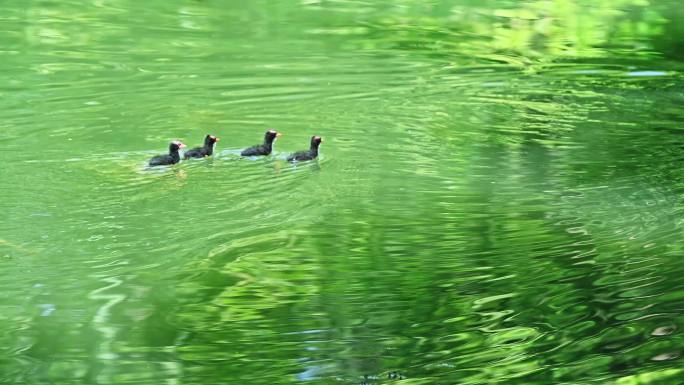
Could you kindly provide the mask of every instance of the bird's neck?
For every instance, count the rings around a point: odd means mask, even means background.
[[[170,151],[170,155],[176,162],[180,161],[180,157],[179,150],[177,149]]]
[[[214,148],[215,144],[205,144],[204,147],[207,154],[208,155],[212,155],[213,153]]]

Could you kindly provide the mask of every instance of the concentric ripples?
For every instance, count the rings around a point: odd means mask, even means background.
[[[409,383],[414,384],[677,384],[682,377],[682,207],[682,67],[670,51],[655,52],[652,33],[677,21],[675,2],[648,6],[636,1],[624,8],[568,1],[567,16],[545,2],[474,6],[448,1],[304,1],[289,4],[262,0],[241,4],[113,1],[30,4],[11,0],[2,16],[0,67],[9,79],[0,86],[1,209],[7,219],[0,224],[0,383],[147,384]],[[194,148],[208,132],[221,138],[214,157],[150,169],[145,163],[177,138]],[[270,127],[283,132],[271,157],[240,158],[240,149],[258,143]],[[313,134],[324,136],[319,160],[291,165],[285,160],[288,153],[306,148]],[[603,21],[578,29],[563,23],[581,12],[571,7],[580,4],[587,19]],[[598,30],[592,37],[571,35],[577,29]],[[646,31],[644,36],[623,36],[621,31]],[[614,41],[590,41],[597,36],[616,36]]]

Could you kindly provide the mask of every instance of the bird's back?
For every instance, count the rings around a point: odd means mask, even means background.
[[[311,160],[314,158],[310,151],[301,151],[292,154],[286,159],[289,161],[300,161]]]
[[[184,157],[185,159],[192,158],[199,158],[203,157],[207,155],[205,149],[202,147],[197,147],[185,152]]]
[[[241,152],[241,155],[244,156],[267,155],[270,153],[270,152],[263,148],[263,145],[258,145],[246,149]]]
[[[174,164],[173,158],[169,155],[157,155],[150,159],[149,164],[151,166]]]

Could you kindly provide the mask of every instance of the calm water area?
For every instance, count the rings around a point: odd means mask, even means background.
[[[87,384],[248,385],[298,384],[513,385],[682,385],[684,379],[684,7],[679,0],[259,0],[237,1],[205,0],[4,0],[0,11],[0,384],[71,385]],[[214,156],[150,170],[145,163],[177,139],[194,148],[208,133],[220,137]],[[283,132],[269,157],[241,158],[239,150],[260,142],[268,128]],[[317,161],[289,164],[287,154],[307,148],[312,134],[325,138]]]

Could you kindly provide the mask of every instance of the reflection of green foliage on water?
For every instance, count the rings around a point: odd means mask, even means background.
[[[359,375],[399,370],[407,374],[406,384],[486,384],[604,383],[617,385],[676,384],[682,374],[675,356],[681,353],[681,336],[669,331],[681,322],[682,290],[668,282],[679,282],[676,267],[660,274],[662,266],[680,266],[681,247],[644,243],[636,236],[651,231],[667,239],[679,233],[677,165],[663,164],[649,147],[664,141],[679,142],[677,131],[650,138],[654,126],[681,121],[681,112],[673,102],[662,112],[658,106],[679,97],[673,75],[659,80],[626,77],[629,65],[677,66],[656,58],[681,56],[681,8],[679,2],[611,1],[441,1],[401,0],[382,2],[304,1],[295,6],[308,12],[290,12],[286,2],[250,1],[223,18],[214,17],[214,2],[205,1],[179,6],[169,1],[156,2],[166,15],[153,23],[155,33],[168,35],[131,40],[128,28],[91,28],[111,18],[144,36],[144,13],[151,3],[111,0],[108,7],[77,11],[67,2],[48,12],[39,7],[28,13],[27,44],[59,49],[66,59],[48,57],[30,70],[45,77],[71,71],[74,79],[81,79],[84,70],[112,72],[111,80],[134,73],[135,80],[166,79],[172,88],[162,104],[188,106],[184,78],[204,64],[228,69],[233,56],[224,52],[208,58],[205,34],[235,34],[249,44],[283,35],[328,43],[327,55],[367,55],[382,65],[384,56],[418,55],[382,69],[391,72],[416,63],[428,70],[390,80],[404,88],[380,90],[381,103],[336,100],[357,117],[348,126],[372,123],[407,142],[383,149],[399,152],[405,164],[390,155],[375,179],[367,177],[376,165],[340,158],[334,171],[343,174],[350,167],[364,168],[364,184],[338,187],[334,209],[318,221],[282,222],[283,218],[259,218],[269,224],[250,234],[235,228],[208,240],[188,226],[173,233],[173,239],[193,237],[187,264],[157,299],[145,294],[159,273],[156,258],[178,257],[176,249],[153,252],[149,266],[124,274],[141,287],[130,301],[149,301],[110,321],[116,326],[134,319],[146,331],[128,341],[119,330],[121,361],[147,365],[140,357],[159,363],[159,374],[183,375],[186,385],[246,376],[244,383],[291,383],[306,367],[321,377],[343,375],[341,382],[355,383]],[[337,70],[321,51],[313,59],[293,49],[304,58],[295,63],[275,63],[276,84],[250,84],[246,78],[263,76],[267,65],[252,73],[236,65],[237,84],[218,85],[197,110],[180,119],[189,124],[200,115],[211,121],[225,105],[212,105],[226,88],[240,97],[261,86],[273,94],[299,89],[288,76],[304,82],[350,83],[355,88],[388,86],[380,78],[358,77],[352,65],[340,69],[340,77],[315,72],[320,58],[325,73]],[[177,175],[138,176],[155,187],[122,199],[128,211],[145,210],[148,202],[188,192],[186,175],[197,178],[197,166]],[[4,354],[27,350],[39,358],[73,347],[44,345],[56,337],[6,334],[0,334]],[[85,166],[82,172],[103,186],[130,181],[131,164]],[[0,316],[3,329],[49,322],[38,310],[26,317],[19,297]],[[52,380],[67,372],[80,379],[89,368],[69,363],[51,366]],[[0,255],[19,260],[31,250],[2,239]],[[258,105],[246,121],[265,121],[257,112],[278,108],[256,98]],[[87,54],[69,48],[93,42],[106,46]],[[144,252],[111,256],[135,264]],[[191,206],[198,193],[178,199],[178,207]],[[220,232],[236,218],[230,217],[206,231]],[[229,205],[255,201],[250,192]],[[323,200],[327,187],[317,187],[315,200]],[[665,183],[640,177],[647,174],[669,180]],[[123,241],[138,246],[134,231]],[[184,55],[197,62],[181,68]],[[208,244],[214,245],[208,253],[196,252]],[[83,248],[98,256],[106,250]],[[404,175],[385,178],[398,168]],[[167,243],[165,230],[155,235]],[[331,120],[346,118],[338,110]],[[123,153],[122,158],[148,157]],[[127,52],[113,59],[110,52]],[[643,202],[658,204],[644,209]]]
[[[492,39],[490,46],[493,51],[514,52],[528,56],[539,57],[547,60],[556,56],[602,56],[600,48],[604,47],[619,52],[624,48],[624,53],[632,54],[642,48],[645,40],[662,33],[662,24],[667,21],[652,7],[640,0],[622,0],[597,2],[585,1],[555,0],[557,1],[538,1],[521,3],[520,8],[500,9],[482,12],[485,16],[484,22]]]
[[[455,55],[469,61],[490,61],[524,66],[531,60],[546,62],[559,58],[649,55],[658,53],[677,57],[684,32],[676,19],[683,15],[678,1],[650,2],[643,0],[541,0],[520,2],[509,0],[465,1],[443,0],[428,2],[417,0],[400,0],[390,2],[369,3],[362,7],[357,3],[333,2],[310,2],[299,6],[308,11],[289,15],[288,24],[278,24],[280,20],[267,18],[244,26],[241,32],[259,38],[275,28],[289,35],[302,24],[310,34],[338,35],[343,45],[361,49],[392,48],[429,51],[438,56]],[[45,9],[37,7],[27,14],[30,19],[36,19],[36,25],[26,31],[29,41],[38,44],[65,46],[83,44],[93,38],[105,41],[118,36],[121,31],[106,29],[85,35],[77,28],[79,24],[91,21],[90,10],[74,10],[65,5],[63,9]],[[178,7],[170,3],[164,6],[169,13],[168,19],[161,21],[169,26],[181,24],[191,29],[210,28],[233,28],[219,20],[211,17],[211,5],[200,3]],[[238,17],[243,17],[246,11],[263,12],[264,18],[273,14],[283,16],[287,8],[276,2],[256,1],[231,10]],[[136,16],[138,5],[128,1],[119,0],[110,2],[119,6],[91,9],[104,17]],[[200,54],[202,47],[188,42],[174,42]],[[46,15],[55,20],[69,19],[70,23],[44,23]],[[40,70],[50,72],[59,68],[51,69],[47,64]],[[330,25],[319,25],[322,16]],[[142,42],[137,48],[151,49]]]
[[[632,270],[615,257],[623,252],[643,253],[641,246],[617,239],[601,245],[612,236],[600,226],[582,223],[592,219],[592,213],[543,212],[553,200],[572,198],[530,190],[525,201],[508,202],[509,196],[523,187],[517,177],[530,169],[524,162],[507,162],[510,150],[500,147],[498,184],[476,179],[453,196],[487,195],[499,218],[498,222],[483,214],[482,207],[470,208],[457,199],[450,202],[465,212],[445,214],[461,215],[458,228],[439,228],[445,221],[434,211],[421,212],[418,204],[411,215],[379,218],[371,203],[336,218],[337,225],[312,231],[314,237],[300,238],[282,234],[251,239],[234,248],[227,248],[211,258],[228,261],[218,269],[226,276],[236,276],[239,281],[219,289],[203,311],[192,306],[180,309],[189,313],[182,324],[200,335],[209,330],[232,344],[230,351],[216,352],[217,357],[242,358],[241,352],[249,348],[239,341],[263,339],[263,357],[239,362],[248,372],[268,369],[263,382],[289,377],[287,355],[268,350],[271,344],[316,347],[306,355],[323,372],[359,374],[381,372],[398,367],[416,377],[408,383],[428,384],[449,379],[467,384],[496,383],[545,384],[599,378],[612,371],[624,374],[615,384],[672,383],[679,369],[657,369],[677,347],[677,340],[651,340],[648,336],[658,325],[658,319],[624,323],[645,315],[653,287],[643,292],[624,292],[624,302],[610,299],[623,281],[625,289],[644,272],[640,269]],[[325,255],[329,249],[346,251],[334,259],[318,260],[307,256],[306,250],[318,250],[316,254]],[[548,150],[536,144],[526,144],[526,151],[538,151],[536,161],[548,161]],[[408,190],[402,204],[411,205],[410,192],[420,189],[420,181],[401,183]],[[215,324],[205,324],[197,317],[208,312],[216,313]],[[271,320],[291,319],[298,327],[291,330],[288,324],[275,324]],[[598,273],[594,264],[607,263],[614,267]],[[182,348],[178,352],[184,359],[193,360],[193,353]],[[455,173],[447,164],[441,172],[423,178]],[[640,350],[624,356],[618,352],[638,346]],[[562,189],[564,185],[547,184],[543,189]],[[520,205],[526,205],[526,217],[519,217]],[[527,175],[543,183],[544,175]],[[350,266],[367,272],[360,277]],[[460,252],[461,258],[441,252]],[[399,186],[388,185],[381,187],[392,191]],[[395,243],[398,234],[409,238]],[[403,303],[401,312],[391,307]],[[556,232],[547,231],[556,222]],[[521,277],[529,277],[520,288]],[[534,261],[520,266],[520,260]],[[644,254],[644,263],[652,260]],[[412,256],[402,263],[402,256]]]
[[[653,4],[640,0],[585,1],[581,0],[527,1],[509,1],[460,2],[440,1],[433,3],[403,1],[394,8],[383,9],[384,16],[366,20],[368,42],[359,42],[368,46],[430,51],[439,56],[454,55],[468,61],[484,60],[524,66],[530,60],[551,61],[557,58],[598,57],[618,54],[627,56],[655,54],[655,43],[678,27],[667,16],[672,12],[678,12],[679,7],[676,2]],[[668,54],[674,51],[658,43],[658,48]]]

